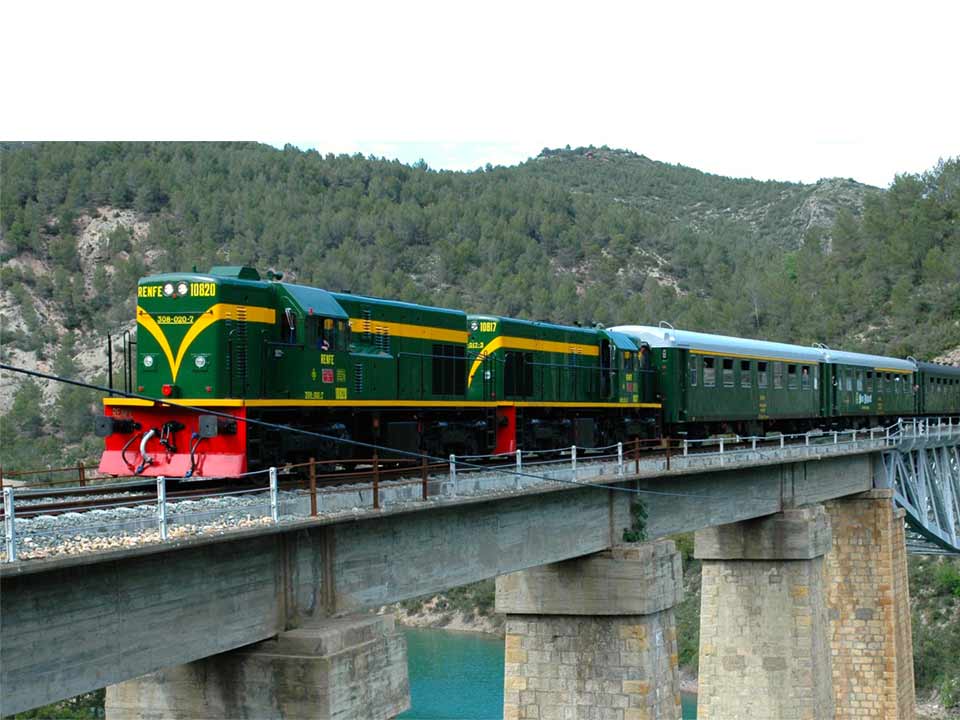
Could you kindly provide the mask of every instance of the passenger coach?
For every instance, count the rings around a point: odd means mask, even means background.
[[[919,376],[916,382],[916,390],[917,414],[930,415],[944,415],[955,414],[960,406],[960,368],[946,365],[918,361]]]
[[[679,330],[666,326],[661,327],[626,325],[612,328],[649,347],[663,409],[664,430],[667,434],[704,437],[717,432],[734,432],[742,434],[759,434],[765,429],[797,430],[811,427],[813,418],[819,414],[821,352],[817,349],[778,343]]]
[[[918,365],[911,360],[833,350],[823,345],[810,347],[678,330],[668,326],[621,326],[613,328],[649,346],[664,410],[664,424],[666,433],[702,437],[721,431],[749,435],[770,431],[797,432],[815,428],[872,426],[887,418],[913,414],[917,404],[914,388]],[[929,387],[941,387],[935,381]]]

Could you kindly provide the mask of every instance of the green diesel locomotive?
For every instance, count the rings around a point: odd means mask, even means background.
[[[254,468],[313,457],[348,462],[370,456],[348,440],[434,455],[511,453],[519,447],[538,449],[605,444],[656,434],[659,409],[645,350],[621,333],[485,316],[468,316],[464,312],[322,290],[263,278],[249,267],[215,267],[208,273],[167,274],[143,278],[138,285],[137,396],[108,398],[96,429],[107,445],[99,467],[104,473],[180,476],[235,476]],[[249,417],[327,435],[324,441],[303,433],[270,431],[243,421]],[[215,409],[231,419],[202,413],[182,406]]]

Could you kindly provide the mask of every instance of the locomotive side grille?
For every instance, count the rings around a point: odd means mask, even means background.
[[[369,342],[371,338],[371,310],[368,306],[362,309],[361,316],[361,327],[360,329],[363,334],[363,337],[365,341]]]
[[[238,322],[237,327],[235,351],[236,355],[237,381],[242,395],[246,395],[247,387],[248,358],[247,349],[247,308],[240,305],[237,309],[237,318]]]
[[[389,328],[385,327],[377,326],[375,330],[375,345],[380,352],[390,354],[390,339]]]
[[[354,392],[359,393],[363,392],[364,382],[364,366],[361,364],[355,364],[354,369]]]
[[[230,381],[229,394],[234,396],[247,394],[248,362],[247,308],[243,306],[238,306],[236,310],[236,318],[227,320],[228,341],[230,348],[228,355],[228,370]]]

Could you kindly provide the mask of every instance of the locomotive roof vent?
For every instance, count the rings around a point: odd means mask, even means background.
[[[261,276],[255,268],[247,266],[215,266],[210,269],[209,274],[217,276],[256,281],[261,280]]]

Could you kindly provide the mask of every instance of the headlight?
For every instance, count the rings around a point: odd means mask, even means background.
[[[183,296],[187,296],[189,288],[186,282],[181,281],[177,286],[177,291],[178,295]]]
[[[172,283],[168,282],[163,285],[163,292],[164,296],[169,297],[173,295],[174,291],[174,287]]]
[[[149,355],[145,355],[143,359],[143,363],[144,367],[149,368],[153,366],[154,360],[153,356]]]
[[[199,355],[195,359],[195,366],[199,369],[204,368],[206,364],[206,360],[205,356]]]

